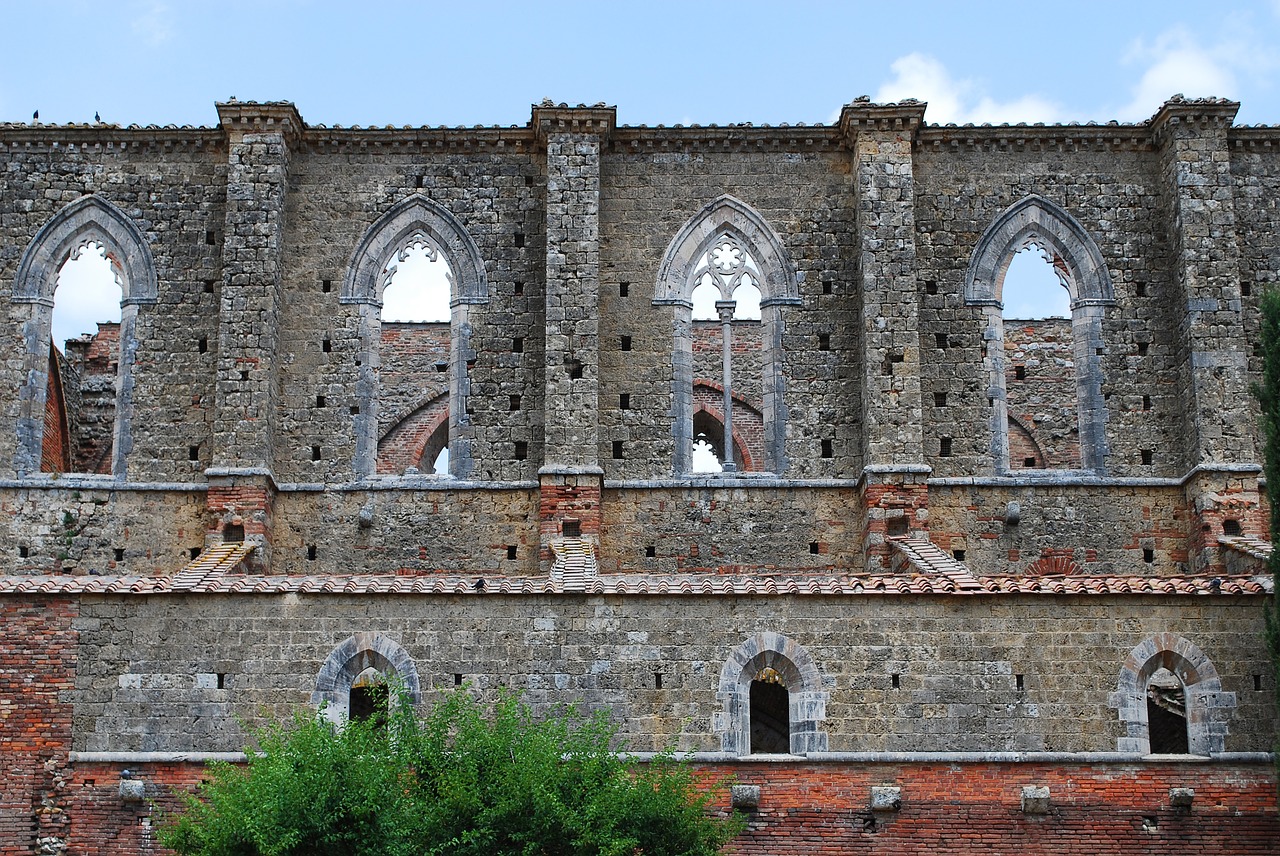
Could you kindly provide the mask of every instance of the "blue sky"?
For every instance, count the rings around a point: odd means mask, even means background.
[[[28,121],[37,108],[44,122],[90,121],[96,111],[112,123],[214,125],[214,100],[293,100],[310,124],[525,124],[530,104],[541,100],[617,104],[621,124],[830,122],[843,104],[864,93],[879,101],[912,96],[928,101],[931,122],[1143,120],[1171,94],[1227,96],[1241,101],[1240,123],[1280,123],[1280,0],[1245,2],[978,2],[741,2],[737,3],[607,2],[321,2],[317,0],[0,0],[9,37],[0,58],[0,121]]]
[[[1280,125],[1280,0],[1034,3],[1020,2],[681,2],[335,2],[309,0],[0,0],[8,37],[0,58],[0,121],[28,122],[36,109],[43,123],[89,122],[97,112],[106,123],[215,125],[217,100],[292,100],[308,123],[335,125],[524,125],[532,104],[548,97],[558,102],[616,104],[621,125],[834,122],[842,105],[863,94],[879,102],[914,97],[929,102],[925,120],[936,123],[1143,121],[1172,94],[1226,96],[1242,102],[1238,123]],[[1027,252],[1014,263],[1043,284],[1030,286],[1033,302],[1006,301],[1010,318],[1065,312],[1064,294],[1046,265]],[[104,314],[82,299],[86,319]],[[1050,309],[1038,299],[1049,294],[1058,300]]]

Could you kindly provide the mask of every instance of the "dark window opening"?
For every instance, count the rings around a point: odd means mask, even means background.
[[[822,281],[822,294],[829,295],[833,293],[833,287],[831,281],[827,280]]]
[[[226,679],[227,675],[224,673],[216,673],[216,688],[221,690],[226,688]]]
[[[573,519],[566,519],[562,521],[562,533],[564,537],[577,538],[581,536],[581,524],[579,520]]]
[[[212,280],[205,280],[203,284],[204,286],[204,293],[209,294],[213,294],[215,291],[215,282]]]
[[[201,337],[198,341],[198,352],[202,354],[207,353],[208,349],[208,341],[207,337]]]
[[[820,554],[820,546],[819,542],[810,542],[809,546],[809,550],[810,554],[815,555]]]
[[[516,296],[522,296],[524,293],[524,281],[516,281],[513,286],[513,294]]]
[[[825,438],[821,440],[821,458],[833,458],[834,454],[833,444],[833,440],[829,438]]]
[[[199,461],[199,446],[189,446],[188,452],[189,460],[192,461]]]
[[[821,351],[830,351],[830,334],[822,333],[818,335],[818,349]]]
[[[1226,536],[1238,536],[1242,535],[1242,527],[1240,521],[1233,519],[1227,519],[1223,521],[1223,531]]]
[[[125,552],[123,548],[114,548],[113,553],[115,562],[120,562],[124,560],[124,554]]]
[[[962,549],[954,549],[952,553],[954,559],[961,562],[965,561],[966,555],[966,550]]]
[[[1149,343],[1143,341],[1139,341],[1136,348],[1138,356],[1146,356],[1148,352]]]
[[[248,381],[250,376],[249,370],[240,370],[240,381]]]
[[[526,460],[528,456],[528,443],[525,441],[516,441],[514,445],[514,456],[515,460]]]
[[[25,545],[19,545],[18,549],[18,553],[20,558],[29,558],[29,548]]]
[[[523,353],[524,349],[524,340],[522,337],[512,338],[512,345],[511,347],[512,353]]]
[[[1150,411],[1152,408],[1152,401],[1150,395],[1144,395],[1142,399],[1142,407],[1143,411]]]
[[[318,408],[326,408],[326,397],[323,395],[316,395],[316,402],[315,406]]]
[[[612,458],[620,460],[624,458],[623,450],[623,441],[618,440],[612,442]]]
[[[938,294],[938,289],[936,281],[928,280],[925,283],[925,288],[926,294],[933,295]]]
[[[360,415],[360,409],[358,405],[352,405],[349,409],[349,415]]]
[[[662,673],[654,673],[654,688],[660,690],[663,688],[663,678]]]
[[[512,560],[517,559],[518,549],[516,545],[507,545],[506,550],[507,559]]]
[[[775,677],[771,676],[763,680],[753,680],[750,687],[750,750],[752,754],[788,754],[790,748],[789,692]]]
[[[216,232],[210,230],[206,232],[205,237],[205,241],[206,245],[216,245],[217,242],[216,237]]]
[[[1022,365],[1016,365],[1014,368],[1015,380],[1026,380],[1026,368]]]
[[[620,339],[620,350],[625,352],[632,351],[632,336],[622,336]]]
[[[509,411],[513,412],[521,410],[521,402],[522,400],[520,395],[509,395]]]
[[[1251,284],[1247,283],[1241,283],[1241,290],[1242,296],[1247,297],[1251,296]]]
[[[1147,292],[1145,283],[1136,283],[1135,290],[1136,296],[1141,297],[1145,297]]]
[[[895,689],[899,689],[901,685],[900,680],[900,676],[897,672],[891,675],[891,686]]]
[[[1185,701],[1185,690],[1179,679],[1166,669],[1160,669],[1148,682],[1146,695],[1150,745],[1151,754],[1188,754],[1189,748]]]
[[[314,545],[307,545],[307,561],[315,561],[317,558],[317,547]]]
[[[349,698],[349,719],[354,722],[371,722],[376,725],[385,725],[389,698],[388,686],[385,682],[378,680],[352,686]]]
[[[331,340],[326,338],[327,339],[322,340],[322,352],[326,353],[330,353],[332,350],[332,345]]]
[[[245,541],[245,532],[243,524],[227,524],[223,530],[223,537],[224,543],[238,543]]]
[[[1033,456],[1029,456],[1023,458],[1023,464],[1024,468],[1037,468],[1037,459]]]
[[[322,293],[330,293],[332,288],[332,280],[326,279],[322,281]]]
[[[948,457],[952,456],[952,438],[948,437],[940,438],[939,455],[941,457]]]
[[[645,548],[645,558],[656,558],[656,546],[652,545],[647,545]]]
[[[1253,687],[1255,691],[1261,691],[1263,687],[1262,686],[1262,674],[1253,674]]]
[[[1153,463],[1153,450],[1149,449],[1143,449],[1141,452],[1141,460],[1144,465],[1149,465]]]
[[[630,394],[624,393],[619,395],[619,409],[626,410],[631,409]]]
[[[191,560],[194,560],[198,558],[202,551],[202,547],[192,547],[188,549],[188,554]]]
[[[939,349],[948,349],[949,345],[948,335],[944,333],[935,333],[936,347]]]
[[[584,374],[584,366],[580,361],[574,360],[569,363],[569,378],[572,380],[582,379]]]
[[[629,297],[629,282],[619,282],[619,297]]]
[[[454,686],[461,686],[463,682],[463,675],[460,673],[454,673]]]
[[[317,445],[311,446],[311,461],[321,461],[321,447]]]
[[[886,531],[889,536],[896,537],[907,535],[909,530],[909,519],[905,516],[900,516],[891,518],[886,521]]]
[[[1024,676],[1021,674],[1015,674],[1015,686],[1017,691],[1025,691],[1025,685]]]
[[[1143,562],[1149,564],[1154,563],[1155,555],[1153,549],[1144,548],[1142,552],[1143,554]]]
[[[515,247],[519,248],[523,248],[525,245],[525,236],[523,232],[516,232],[514,235],[514,243]]]
[[[935,406],[940,407],[947,407],[947,392],[934,392],[934,398]]]

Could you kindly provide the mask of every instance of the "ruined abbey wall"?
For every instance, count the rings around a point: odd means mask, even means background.
[[[566,702],[614,711],[629,750],[675,747],[763,789],[744,852],[775,852],[779,835],[852,852],[901,852],[913,835],[929,837],[955,799],[1009,851],[1109,852],[1151,823],[1208,853],[1275,839],[1273,676],[1260,643],[1268,534],[1257,430],[1258,296],[1280,276],[1280,131],[1232,126],[1236,104],[1175,99],[1141,125],[957,127],[928,125],[925,104],[849,104],[832,126],[618,127],[613,108],[538,104],[527,127],[337,129],[305,123],[290,103],[225,103],[216,128],[0,125],[0,556],[0,689],[0,852],[151,852],[149,808],[118,797],[118,771],[128,766],[161,804],[198,779],[202,760],[240,751],[249,727],[326,700],[343,706],[358,656],[415,680],[424,703],[460,684],[486,698],[511,687],[541,711]],[[59,397],[48,376],[53,285],[60,265],[87,242],[103,243],[124,288],[121,324],[77,346],[107,368]],[[408,246],[431,246],[451,267],[449,322],[382,321],[388,264]],[[1001,280],[1013,254],[1033,244],[1053,264],[1072,297],[1069,319],[1004,319]],[[762,763],[750,755],[748,685],[768,667],[788,690],[791,753]],[[1151,759],[1145,682],[1166,667],[1185,688],[1189,754]],[[723,303],[744,274],[761,290],[760,318],[723,323],[694,317],[692,288],[715,282]],[[103,464],[60,467],[48,424],[84,422],[92,400]],[[726,385],[741,468],[712,473],[693,466],[700,431],[722,452]],[[1193,832],[1170,802],[1173,788],[1199,788],[1194,808],[1211,818]],[[1031,820],[1017,790],[1048,786],[1055,812]],[[869,805],[867,779],[903,791],[899,808]],[[722,373],[724,332],[731,336],[731,382]],[[449,475],[433,473],[434,456],[447,445]],[[1050,847],[1027,823],[1059,830]],[[993,847],[957,837],[957,853]]]

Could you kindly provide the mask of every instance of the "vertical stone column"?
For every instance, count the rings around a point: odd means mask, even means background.
[[[1227,519],[1237,520],[1246,533],[1267,537],[1258,508],[1257,475],[1261,472],[1249,425],[1253,417],[1246,366],[1250,349],[1243,325],[1233,184],[1227,135],[1239,104],[1221,99],[1186,100],[1178,97],[1165,103],[1150,123],[1165,183],[1179,340],[1186,393],[1185,492],[1192,511],[1188,553],[1192,571],[1222,573],[1223,567],[1216,541]]]
[[[210,542],[240,538],[258,545],[257,562],[264,567],[270,562],[271,512],[275,488],[272,474],[278,382],[277,372],[285,202],[288,186],[289,150],[304,128],[295,106],[286,102],[260,103],[232,102],[216,104],[221,125],[228,137],[227,199],[224,231],[221,237],[223,279],[221,292],[213,460],[207,474],[209,482]]]
[[[722,464],[724,472],[732,472],[736,470],[733,435],[732,326],[732,320],[736,307],[736,300],[717,300],[715,305],[721,325],[722,343],[723,423],[723,460]]]
[[[540,529],[543,558],[550,558],[551,543],[560,538],[598,540],[603,471],[598,460],[599,308],[599,208],[601,151],[614,127],[617,110],[601,106],[572,108],[545,103],[534,108],[531,121],[546,157],[546,222],[545,311],[546,319],[543,465],[541,469]]]
[[[923,457],[919,330],[914,209],[913,141],[924,115],[925,104],[913,101],[884,105],[860,101],[845,106],[839,123],[852,154],[862,313],[861,328],[863,379],[863,479],[864,530],[870,554],[888,560],[886,537],[926,528],[928,468]]]

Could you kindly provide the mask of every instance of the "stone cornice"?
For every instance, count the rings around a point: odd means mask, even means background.
[[[615,129],[611,139],[611,147],[615,152],[651,154],[708,151],[733,152],[754,151],[797,151],[837,148],[841,141],[838,131],[830,126],[818,125],[755,126],[744,124],[728,126],[684,126],[626,127]]]
[[[895,134],[902,138],[913,139],[923,124],[927,103],[912,99],[908,99],[898,103],[874,104],[864,97],[844,106],[837,124],[842,136],[849,146],[853,147],[859,135],[868,133]]]
[[[571,107],[563,103],[557,105],[547,100],[532,108],[530,127],[535,131],[539,145],[545,147],[548,137],[554,133],[578,134],[599,137],[603,143],[608,140],[616,125],[616,108],[601,103],[591,106],[581,105]]]
[[[1164,103],[1150,121],[1152,138],[1159,145],[1165,145],[1174,133],[1180,130],[1200,131],[1230,128],[1240,106],[1239,102],[1219,98],[1189,99],[1176,96]]]
[[[24,150],[37,151],[48,151],[57,149],[115,153],[146,150],[178,151],[223,147],[226,137],[220,129],[185,126],[124,126],[104,124],[39,125],[21,123],[0,123],[0,151],[11,152]]]
[[[1104,124],[1046,125],[950,125],[925,127],[916,135],[917,150],[937,152],[962,151],[1048,151],[1059,152],[1082,151],[1149,151],[1153,148],[1149,126],[1141,124]]]
[[[308,126],[302,136],[303,145],[313,149],[371,149],[388,151],[405,150],[485,151],[490,150],[523,152],[532,148],[536,140],[534,130],[528,126],[498,127],[386,127],[352,128],[317,126]]]
[[[1280,152],[1280,126],[1234,126],[1228,130],[1228,142],[1232,149],[1260,149],[1273,152]]]
[[[291,145],[298,141],[305,125],[293,102],[242,102],[233,100],[228,102],[215,102],[221,127],[233,144],[238,142],[247,134],[279,134]]]

